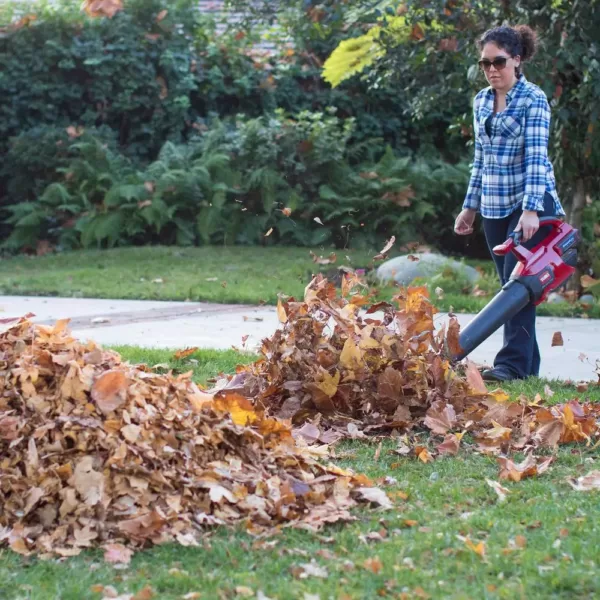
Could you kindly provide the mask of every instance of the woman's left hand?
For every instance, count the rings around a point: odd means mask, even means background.
[[[522,241],[525,242],[531,239],[539,229],[539,218],[536,211],[524,211],[520,218],[515,231],[522,231]]]

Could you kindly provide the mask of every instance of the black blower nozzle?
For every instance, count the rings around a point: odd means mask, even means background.
[[[531,300],[529,289],[516,280],[510,280],[502,289],[486,306],[459,334],[459,341],[461,352],[452,356],[452,360],[458,361],[463,359],[510,319],[520,312]]]

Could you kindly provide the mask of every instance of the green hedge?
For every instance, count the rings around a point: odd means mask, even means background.
[[[65,248],[149,243],[180,244],[226,243],[361,246],[376,244],[393,234],[402,241],[422,240],[456,250],[450,224],[465,190],[468,167],[459,161],[464,151],[462,140],[446,136],[448,124],[433,117],[416,126],[408,119],[402,91],[384,83],[375,88],[358,79],[334,91],[320,80],[319,55],[300,51],[272,59],[268,65],[251,57],[252,36],[216,36],[213,25],[194,10],[195,1],[131,0],[112,18],[89,18],[79,12],[79,2],[62,1],[60,10],[36,6],[37,20],[6,27],[0,39],[0,151],[5,157],[0,172],[0,203],[4,216],[4,248],[16,251],[34,247],[40,239]],[[440,159],[444,155],[459,162],[454,166]],[[289,218],[281,210],[292,209]]]
[[[332,245],[336,247],[372,247],[394,234],[400,243],[421,240],[436,244],[451,229],[453,210],[468,181],[468,165],[450,165],[441,161],[415,161],[408,157],[398,158],[390,147],[379,160],[354,165],[351,159],[358,147],[349,144],[354,132],[354,120],[337,118],[334,108],[325,113],[304,112],[292,118],[279,109],[274,115],[251,119],[239,117],[236,121],[216,121],[203,133],[185,144],[165,143],[157,159],[142,170],[99,136],[89,132],[63,143],[55,179],[36,199],[11,206],[9,224],[14,228],[4,246],[13,249],[35,246],[40,239],[64,249],[145,243],[178,244],[251,244]],[[59,129],[46,136],[51,147],[63,132]]]

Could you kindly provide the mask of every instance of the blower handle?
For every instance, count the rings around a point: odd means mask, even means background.
[[[522,238],[522,230],[517,231],[513,231],[505,242],[493,248],[493,253],[500,256],[504,256],[517,247],[520,246]],[[551,225],[555,229],[557,229],[565,222],[558,217],[549,216],[539,218],[539,227]],[[519,248],[519,254],[522,254],[524,259],[530,256],[529,251],[524,248]]]

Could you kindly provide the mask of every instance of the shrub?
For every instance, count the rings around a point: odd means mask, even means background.
[[[144,169],[137,168],[134,162],[90,134],[68,147],[68,164],[56,168],[56,181],[47,186],[38,199],[11,207],[9,223],[15,228],[4,247],[34,246],[41,239],[65,248],[149,243],[176,244],[280,244],[370,247],[394,234],[400,243],[419,239],[435,243],[444,230],[451,227],[456,198],[465,186],[469,171],[464,165],[452,166],[442,162],[398,157],[389,146],[381,159],[354,166],[349,157],[356,148],[348,145],[354,131],[354,120],[337,118],[334,108],[322,113],[303,112],[293,118],[280,110],[268,117],[215,120],[207,131],[187,144],[166,143],[153,163]]]

